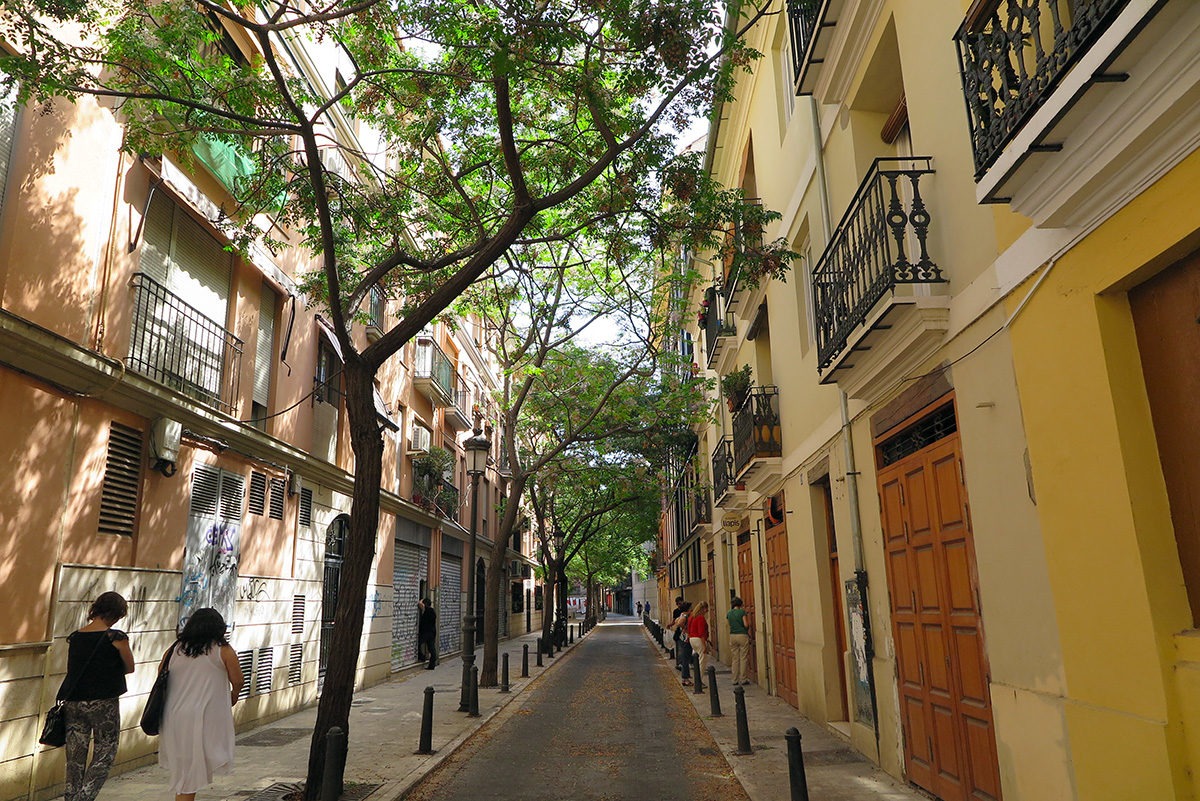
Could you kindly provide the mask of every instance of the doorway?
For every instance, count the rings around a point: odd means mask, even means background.
[[[798,707],[795,653],[795,635],[786,520],[783,492],[767,500],[765,519],[766,557],[772,626],[772,655],[776,678],[776,692],[779,697],[794,707]]]
[[[327,528],[325,547],[322,604],[318,674],[319,680],[323,680],[327,667],[336,610],[339,594],[339,588],[345,549],[345,543],[349,528],[350,520],[348,515],[343,514],[336,517]]]
[[[836,659],[837,684],[838,698],[828,709],[828,719],[835,721],[848,721],[848,710],[847,706],[848,690],[846,671],[846,641],[843,590],[837,540],[834,527],[833,502],[830,480],[827,475],[811,484],[817,501],[818,511],[824,524],[825,536],[828,546],[828,573],[830,581],[830,611],[832,616],[833,642]]]

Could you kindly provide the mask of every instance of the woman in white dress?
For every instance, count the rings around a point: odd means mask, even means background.
[[[194,801],[196,792],[211,783],[214,775],[229,772],[233,767],[234,733],[232,710],[243,684],[243,675],[235,653],[225,638],[226,625],[222,617],[215,609],[201,608],[191,615],[176,641],[164,656],[169,673],[160,740],[159,763],[170,771],[170,790],[174,792],[176,801]]]

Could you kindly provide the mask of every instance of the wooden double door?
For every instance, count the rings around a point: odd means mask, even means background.
[[[750,533],[746,531],[738,535],[736,556],[738,580],[738,592],[747,613],[752,632],[756,635],[763,629],[756,616],[752,550]],[[747,670],[749,679],[757,683],[758,679],[755,650],[752,644],[748,655]]]
[[[967,495],[952,403],[930,414],[941,414],[941,425],[918,434],[913,443],[931,442],[879,469],[878,479],[896,653],[907,778],[945,801],[1000,799],[1000,787],[992,713]],[[892,442],[892,458],[905,451]],[[920,419],[906,430],[924,425]]]

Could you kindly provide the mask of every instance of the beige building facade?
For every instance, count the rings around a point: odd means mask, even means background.
[[[939,798],[1078,799],[1192,798],[1190,729],[1196,725],[1187,603],[1179,588],[1196,533],[1185,498],[1196,486],[1182,456],[1192,401],[1175,373],[1196,350],[1148,352],[1150,341],[1187,342],[1197,222],[1185,185],[1195,166],[1196,5],[1185,2],[1049,2],[829,0],[791,3],[750,32],[762,56],[710,121],[707,157],[712,175],[780,215],[762,231],[731,221],[724,252],[689,254],[699,280],[682,335],[698,374],[717,382],[715,420],[698,428],[696,450],[672,473],[665,504],[663,596],[715,601],[719,652],[729,653],[724,615],[734,594],[744,599],[755,628],[753,679],[890,772]],[[754,280],[754,255],[761,238],[782,238],[799,256],[786,280]],[[1178,304],[1181,323],[1154,338],[1161,301]],[[1168,498],[1179,555],[1166,535]],[[1163,269],[1160,285],[1130,290]],[[730,251],[745,254],[740,271],[731,269]]]
[[[234,208],[219,161],[201,145],[194,153],[135,157],[121,152],[122,129],[112,110],[86,99],[23,109],[9,97],[2,110],[3,204],[0,215],[0,479],[3,488],[0,602],[6,610],[0,638],[0,799],[49,798],[62,790],[63,751],[39,747],[37,737],[65,670],[65,636],[84,623],[87,605],[101,591],[117,590],[131,602],[126,629],[138,664],[122,703],[122,733],[117,772],[154,760],[155,742],[136,725],[158,661],[191,609],[209,605],[223,612],[248,681],[234,715],[239,729],[257,726],[316,702],[323,676],[354,479],[336,339],[318,309],[297,287],[314,262],[299,248],[234,254],[219,224],[223,209]],[[496,374],[483,330],[474,319],[432,326],[380,371],[376,399],[385,445],[381,516],[358,667],[360,687],[417,664],[416,601],[430,596],[438,611],[441,652],[461,650],[467,542],[471,532],[470,486],[462,443],[479,423],[492,440],[497,460],[502,432],[492,428]],[[532,543],[515,537],[506,558],[501,637],[540,627]],[[503,476],[493,465],[480,482],[477,573],[483,575],[505,489]],[[388,328],[396,304],[373,292],[352,335],[362,344]],[[315,44],[301,66],[314,86],[332,86],[340,64]],[[370,153],[370,133],[348,124],[338,130],[342,143]]]

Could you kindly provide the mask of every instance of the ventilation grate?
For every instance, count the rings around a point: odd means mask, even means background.
[[[957,426],[953,404],[949,403],[897,433],[879,445],[880,467],[886,467],[956,432]]]
[[[303,643],[290,644],[290,650],[288,674],[288,678],[289,686],[294,686],[302,683],[303,667]]]
[[[266,498],[267,476],[263,472],[251,471],[248,505],[248,512],[253,515],[263,515],[265,510]]]
[[[300,494],[300,505],[298,519],[299,526],[311,527],[312,523],[312,490],[307,488],[302,488]]]
[[[217,513],[220,490],[220,481],[221,473],[219,469],[206,464],[197,463],[194,467],[192,477],[192,492],[189,511],[192,516],[212,517]]]
[[[242,517],[243,500],[245,492],[245,480],[243,476],[221,470],[221,487],[220,510],[221,517],[227,520],[240,521]]]
[[[262,694],[269,693],[272,688],[272,680],[274,668],[273,659],[273,649],[268,647],[258,649],[258,657],[255,672],[255,694]]]
[[[302,595],[295,595],[293,599],[291,630],[292,634],[303,634],[305,621],[306,600],[306,596]]]
[[[244,700],[250,697],[251,691],[251,683],[249,678],[252,674],[253,656],[254,652],[251,650],[237,652],[238,662],[245,680],[239,694],[239,700]]]
[[[270,479],[270,493],[269,518],[277,520],[283,520],[284,515],[286,486],[284,480],[277,478]]]
[[[143,446],[143,436],[141,432],[116,422],[111,422],[105,470],[102,486],[98,529],[99,533],[121,536],[132,536],[134,532],[140,483],[140,474]]]

